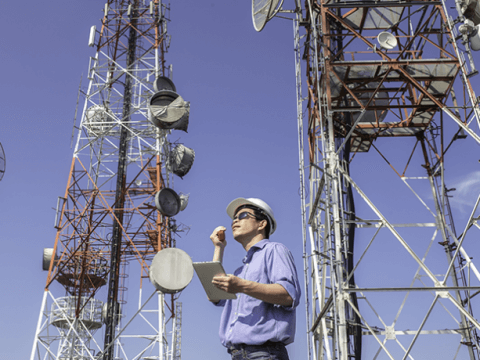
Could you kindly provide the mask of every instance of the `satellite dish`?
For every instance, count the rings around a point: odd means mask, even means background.
[[[6,166],[6,160],[4,151],[2,146],[0,142],[0,181],[1,181],[4,175]]]
[[[252,18],[254,27],[257,32],[261,31],[269,20],[274,17],[281,8],[282,4],[283,4],[283,0],[252,0]]]
[[[168,169],[176,175],[182,178],[184,176],[188,173],[192,166],[195,158],[195,154],[194,149],[188,148],[181,144],[177,144],[174,148],[169,154],[167,160],[167,164]]]
[[[382,48],[388,50],[390,50],[396,47],[397,47],[398,43],[396,37],[392,34],[388,32],[382,32],[377,36],[377,40]]]
[[[162,90],[167,90],[171,91],[176,92],[176,88],[172,80],[171,80],[167,77],[162,76],[157,78],[156,78],[153,84],[154,89],[157,93],[158,92]]]
[[[179,197],[180,197],[181,206],[180,207],[180,211],[184,211],[188,204],[189,196],[189,195],[181,193],[180,193]]]
[[[157,192],[155,199],[155,204],[157,208],[163,215],[171,217],[176,215],[180,211],[182,203],[180,198],[177,193],[173,190],[169,188],[164,188]]]
[[[164,293],[174,294],[184,289],[191,281],[193,277],[193,264],[189,255],[184,251],[177,248],[166,248],[157,253],[153,259],[149,271],[150,280],[156,289]]]
[[[187,131],[188,125],[190,107],[190,103],[185,101],[183,98],[174,91],[170,90],[161,90],[152,96],[149,103],[150,115],[149,119],[154,125],[162,129],[175,129]]]

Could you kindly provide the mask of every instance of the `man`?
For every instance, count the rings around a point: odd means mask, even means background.
[[[269,236],[275,232],[277,225],[272,209],[264,201],[254,198],[239,198],[232,201],[227,208],[227,213],[232,219],[232,230],[234,239],[241,244],[247,253],[241,266],[235,271],[234,275],[215,276],[212,281],[215,286],[227,292],[237,294],[237,299],[219,301],[216,305],[224,307],[219,332],[221,341],[231,355],[233,360],[256,359],[289,360],[285,346],[293,342],[295,333],[295,309],[299,303],[301,291],[292,254],[283,244],[269,241]],[[225,227],[220,226],[215,229],[210,237],[215,247],[213,260],[222,262],[224,250],[227,244],[224,235]]]

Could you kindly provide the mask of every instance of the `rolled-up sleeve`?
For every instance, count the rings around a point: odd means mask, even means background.
[[[280,284],[286,290],[293,300],[292,306],[281,306],[286,309],[294,309],[299,303],[301,294],[301,290],[295,265],[293,256],[286,246],[280,243],[275,243],[275,246],[270,247],[270,252],[266,259],[267,263],[266,266],[269,279],[271,284]]]
[[[261,345],[268,341],[281,342],[286,345],[294,342],[296,325],[296,308],[299,304],[301,293],[297,273],[292,254],[285,245],[264,239],[251,247],[243,260],[243,265],[234,272],[235,276],[261,284],[280,284],[286,290],[293,300],[293,304],[289,306],[276,305],[254,298],[243,293],[237,294],[237,299],[232,299],[219,303],[218,306],[224,306],[220,323],[219,333],[222,344],[227,347],[233,344]]]

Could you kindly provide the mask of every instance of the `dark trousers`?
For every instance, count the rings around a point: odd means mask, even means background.
[[[228,352],[232,355],[232,360],[289,360],[288,354],[284,344],[276,342],[270,342],[260,345],[250,345],[242,344],[234,345],[228,348]]]

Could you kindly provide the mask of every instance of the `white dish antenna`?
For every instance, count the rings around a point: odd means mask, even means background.
[[[282,7],[283,0],[252,0],[252,18],[254,27],[257,32],[259,32],[265,27],[266,23],[274,17]]]
[[[390,50],[398,46],[398,42],[396,38],[393,34],[392,34],[388,32],[382,32],[377,36],[377,40],[380,45],[381,48],[388,50]]]
[[[1,181],[3,177],[5,172],[6,162],[5,154],[2,146],[0,142],[0,181]]]
[[[156,254],[151,263],[149,271],[149,279],[156,289],[164,293],[174,294],[184,289],[192,280],[194,271],[193,267],[193,263],[190,256],[183,250],[176,248],[165,248]]]

